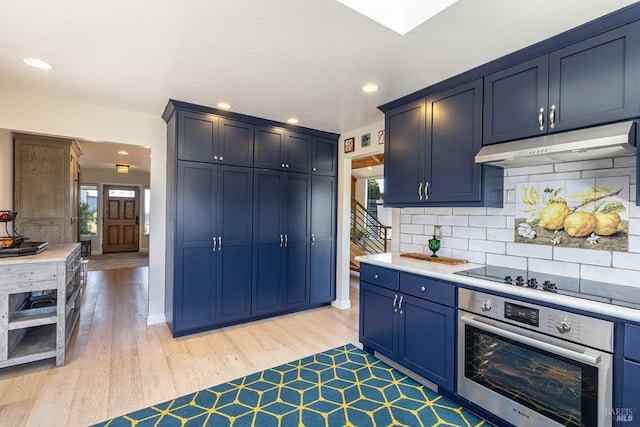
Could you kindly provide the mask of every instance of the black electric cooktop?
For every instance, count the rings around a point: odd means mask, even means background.
[[[636,308],[640,308],[640,288],[619,285],[596,281],[591,281],[563,276],[504,267],[486,266],[455,272],[454,274],[502,283],[509,286],[527,288],[533,291],[548,292],[581,298],[589,300]]]

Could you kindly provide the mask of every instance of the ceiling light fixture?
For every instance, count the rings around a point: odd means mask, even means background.
[[[129,165],[123,164],[116,164],[116,172],[119,173],[128,174],[129,172]]]
[[[299,119],[295,118],[289,118],[287,121],[288,123],[293,124],[297,124],[299,123]]]
[[[26,64],[39,69],[46,70],[52,70],[54,67],[50,64],[45,61],[42,60],[37,58],[23,58],[23,62]]]
[[[220,102],[216,105],[220,108],[223,109],[231,109],[232,105],[226,102]]]
[[[122,151],[118,151],[117,153],[122,155],[126,155],[130,154],[126,151],[120,150]]]
[[[337,0],[337,1],[363,15],[402,35],[407,33],[450,6],[458,0],[432,0],[428,1],[420,0],[398,0],[393,2],[385,0]]]
[[[373,83],[367,83],[369,84],[365,84],[362,88],[363,91],[369,93],[375,92],[379,89],[378,85],[377,85]]]

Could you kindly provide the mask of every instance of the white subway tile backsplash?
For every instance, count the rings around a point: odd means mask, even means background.
[[[639,287],[640,289],[640,271],[636,270],[617,268],[613,268],[594,266],[585,264],[581,266],[581,278],[586,280],[606,282],[615,284]]]
[[[582,264],[590,264],[604,266],[611,266],[611,260],[612,256],[610,251],[576,248],[555,247],[553,253],[553,259],[558,261],[575,262]]]
[[[477,239],[487,239],[487,228],[461,227],[452,227],[452,236],[455,237]]]
[[[527,268],[527,259],[522,257],[510,256],[495,254],[487,254],[487,264],[492,265],[503,267],[526,270]]]
[[[500,215],[495,216],[479,217],[469,217],[468,225],[471,227],[482,227],[501,228],[505,228],[507,223],[506,218],[508,217]]]
[[[554,261],[532,258],[528,258],[528,269],[532,271],[539,272],[548,273],[548,274],[579,278],[580,276],[580,271],[579,264],[566,262]]]
[[[419,234],[424,234],[425,227],[424,225],[402,224],[400,226],[400,233]]]
[[[402,210],[400,220],[400,251],[405,252],[431,253],[428,248],[428,240],[432,238],[434,225],[442,225],[442,243],[438,255],[465,259],[474,263],[504,266],[586,279],[640,287],[640,207],[635,206],[636,178],[636,156],[626,156],[613,159],[604,159],[548,165],[505,169],[504,188],[504,204],[502,208],[406,208]],[[620,177],[629,176],[628,211],[624,211],[624,218],[628,217],[628,252],[614,252],[597,248],[590,249],[523,243],[515,243],[515,208],[520,199],[515,190],[516,184],[594,178]]]
[[[469,244],[468,249],[474,251],[478,251],[490,253],[505,254],[505,243],[503,242],[482,240],[469,240]]]
[[[514,256],[530,257],[539,258],[552,259],[553,254],[553,250],[551,246],[543,245],[535,245],[524,243],[507,243],[507,254]]]

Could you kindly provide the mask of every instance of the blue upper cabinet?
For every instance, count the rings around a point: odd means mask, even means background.
[[[640,22],[635,22],[553,51],[547,54],[486,76],[484,84],[484,128],[483,145],[530,137],[547,133],[564,131],[637,117],[640,112]]]
[[[203,113],[178,111],[178,135],[177,154],[179,160],[184,160],[214,163],[220,163],[241,166],[253,166],[253,138],[254,126],[251,124]]]
[[[502,170],[487,166],[475,164],[475,155],[482,145],[482,80],[479,79],[443,92],[428,95],[426,99],[415,101],[388,111],[385,115],[387,142],[385,149],[385,205],[397,207],[406,206],[502,206]]]
[[[330,138],[316,137],[313,138],[312,149],[312,173],[319,175],[337,176],[337,168],[338,170],[337,161],[338,157],[337,150],[337,140]]]
[[[257,126],[255,134],[255,156],[254,167],[305,173],[311,172],[311,164],[312,136],[273,126]]]

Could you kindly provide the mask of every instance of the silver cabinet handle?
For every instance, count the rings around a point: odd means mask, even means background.
[[[224,157],[223,159],[223,156],[220,156],[219,159],[221,161],[223,161]]]
[[[315,235],[313,234],[311,234],[311,245],[314,245],[315,243]]]
[[[551,129],[554,129],[555,127],[556,106],[552,104],[551,109],[549,116],[549,119],[550,125],[549,125]]]
[[[379,275],[378,274],[374,274],[373,278],[374,276],[374,279],[378,279],[379,277]]]
[[[397,312],[397,304],[396,306],[398,296],[396,293],[394,296],[393,304],[392,302],[392,307],[394,310],[394,312]]]
[[[288,168],[291,166],[287,163],[285,167]]]
[[[286,248],[288,245],[288,236],[286,233],[284,236],[284,247]]]
[[[403,302],[403,295],[402,297],[401,295],[400,300],[398,304],[399,310],[399,314],[401,315],[403,314],[403,310],[402,306]]]
[[[283,247],[283,236],[284,235],[280,234],[280,247]]]
[[[420,287],[420,291],[423,292],[427,291],[426,290],[426,288],[424,285]]]
[[[216,155],[214,155],[214,160],[218,160],[220,158]]]
[[[218,237],[218,251],[221,251],[222,250],[222,246],[221,237]]]
[[[419,183],[418,194],[420,202],[421,201],[423,200],[422,194],[422,190],[423,184],[421,183]]]
[[[428,192],[429,182],[425,182],[424,189],[424,200],[428,200]]]
[[[283,168],[285,168],[285,163],[282,163],[281,166]]]
[[[212,251],[214,251],[215,253],[216,249],[216,239],[215,236],[212,240]]]
[[[541,107],[539,110],[538,120],[539,128],[540,131],[544,131],[544,108]]]

